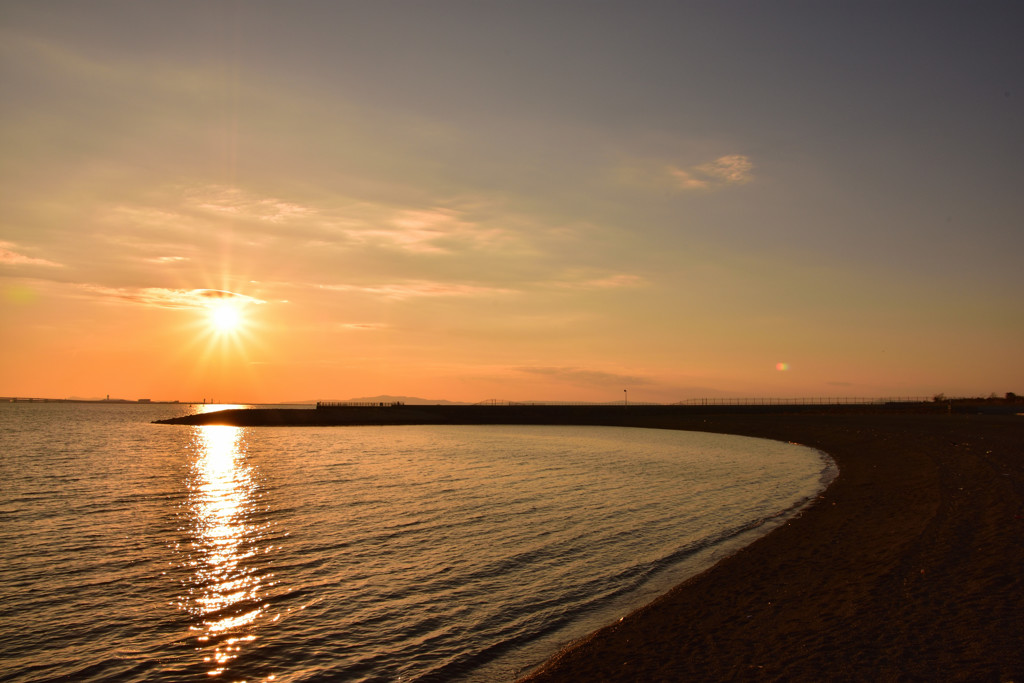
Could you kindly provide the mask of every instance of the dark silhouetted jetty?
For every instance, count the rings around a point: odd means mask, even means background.
[[[251,408],[231,409],[154,421],[161,424],[257,426],[334,426],[444,424],[525,424],[633,426],[698,429],[702,418],[717,415],[830,415],[845,414],[868,415],[917,414],[1012,414],[1024,411],[1024,404],[1014,394],[1012,399],[901,400],[897,399],[710,399],[674,404],[566,404],[487,402],[470,405],[411,405],[403,403],[318,403],[314,409],[296,408]]]

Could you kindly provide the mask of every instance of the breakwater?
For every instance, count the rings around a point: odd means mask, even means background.
[[[661,426],[679,421],[698,422],[708,416],[730,414],[840,414],[945,413],[950,410],[949,405],[932,403],[889,403],[872,405],[858,404],[808,405],[628,405],[430,405],[326,406],[315,409],[274,408],[232,409],[155,421],[162,424],[255,426],[314,426],[448,424],[456,425],[503,424],[645,426]]]

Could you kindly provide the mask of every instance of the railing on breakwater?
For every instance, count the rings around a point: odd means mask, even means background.
[[[671,404],[688,406],[705,405],[717,406],[736,405],[748,405],[752,406],[761,405],[882,405],[896,403],[929,403],[934,401],[933,397],[888,397],[878,398],[856,397],[837,397],[779,398],[768,397],[756,398],[710,398],[690,399]]]
[[[770,397],[753,397],[749,398],[705,398],[689,399],[672,403],[645,402],[629,400],[628,403],[622,400],[613,402],[546,402],[540,401],[520,402],[492,399],[472,404],[480,406],[626,406],[697,406],[703,405],[714,406],[805,405],[881,405],[895,403],[925,403],[934,401],[931,397],[887,397],[881,398],[847,397],[776,398]]]
[[[490,399],[472,404],[461,404],[477,406],[714,406],[780,406],[791,405],[795,406],[812,405],[882,405],[898,403],[929,403],[935,400],[931,397],[885,397],[879,398],[857,397],[813,397],[791,398],[763,397],[733,398],[703,398],[689,399],[673,403],[644,402],[640,401],[591,402],[545,401],[512,401],[496,399]],[[316,409],[352,407],[395,407],[407,405],[401,402],[317,401]]]
[[[471,404],[477,406],[619,406],[628,405],[622,400],[611,402],[581,402],[559,401],[511,401],[496,399],[490,399],[473,404]],[[628,403],[629,406],[638,406],[642,405],[647,406],[668,405],[668,404],[653,402],[635,402],[631,400]]]
[[[325,401],[318,401],[315,409],[347,407],[393,407],[406,405],[401,402],[347,402]]]

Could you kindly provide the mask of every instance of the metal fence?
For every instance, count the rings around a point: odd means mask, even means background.
[[[701,398],[689,399],[673,403],[646,402],[640,401],[587,402],[531,401],[513,401],[498,399],[490,399],[470,405],[479,406],[715,406],[760,406],[783,405],[880,405],[896,403],[926,403],[934,401],[933,397],[915,396],[906,397],[811,397],[789,398],[767,397],[728,398]],[[358,402],[318,401],[315,408],[368,407],[392,407],[408,405],[401,402]]]
[[[919,403],[932,402],[934,398],[918,396],[916,397],[884,397],[880,398],[858,397],[813,397],[791,398],[759,397],[749,398],[711,398],[689,399],[673,404],[690,406],[697,405],[839,405],[879,405],[895,403]]]
[[[672,403],[666,403],[635,401],[621,401],[599,403],[593,402],[546,402],[542,401],[526,402],[519,402],[495,399],[491,399],[474,404],[492,406],[560,406],[620,406],[624,405],[647,406],[669,405],[682,406],[698,406],[702,405],[715,406],[801,405],[881,405],[893,403],[918,403],[933,402],[933,397],[916,396],[916,397],[817,397],[783,398],[774,397],[714,398],[705,398],[689,399]]]
[[[318,401],[316,404],[316,409],[342,407],[392,407],[406,405],[400,402],[346,402],[324,401]]]
[[[496,399],[489,399],[471,405],[484,406],[596,406],[649,405],[668,405],[668,404],[653,402],[642,402],[629,400],[628,403],[622,400],[611,402],[579,402],[557,401],[512,401]]]

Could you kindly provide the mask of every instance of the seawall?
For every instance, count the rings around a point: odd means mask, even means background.
[[[232,409],[155,421],[161,424],[254,426],[335,426],[358,425],[465,424],[527,424],[653,426],[665,421],[698,421],[702,418],[715,415],[740,415],[917,414],[942,414],[950,411],[946,404],[924,403],[889,403],[885,404],[781,405],[729,405],[701,406],[665,405],[430,405],[344,406],[310,409],[270,408]]]

